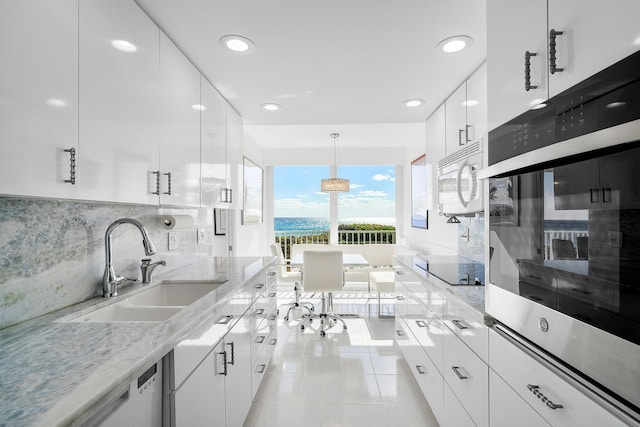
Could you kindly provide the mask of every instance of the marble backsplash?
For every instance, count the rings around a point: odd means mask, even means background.
[[[54,200],[0,198],[0,329],[86,300],[102,294],[101,283],[105,265],[105,230],[114,220],[124,217],[135,218],[144,224],[158,252],[152,260],[167,260],[167,267],[158,267],[153,275],[161,278],[163,271],[167,272],[186,265],[212,253],[213,209],[168,209],[153,206]],[[125,224],[118,227],[113,234],[113,263],[117,273],[130,278],[140,278],[140,260],[145,257],[140,234],[132,225]],[[168,251],[168,231],[162,227],[161,215],[191,215],[194,220],[194,227],[172,230],[179,244],[176,250]],[[204,239],[197,239],[197,228],[205,230]]]
[[[460,256],[479,263],[485,263],[484,255],[485,255],[484,245],[485,239],[485,231],[484,229],[485,219],[483,215],[476,214],[474,217],[459,217],[460,223],[458,226],[458,252]]]

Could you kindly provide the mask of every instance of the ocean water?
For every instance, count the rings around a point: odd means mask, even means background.
[[[544,229],[551,231],[559,230],[570,231],[588,231],[588,221],[584,220],[544,220]]]
[[[330,221],[328,218],[316,217],[274,217],[274,230],[277,231],[302,230],[318,230],[320,231],[329,230],[330,226]],[[346,218],[340,221],[341,224],[353,224],[351,223],[366,224],[395,225],[395,218]]]

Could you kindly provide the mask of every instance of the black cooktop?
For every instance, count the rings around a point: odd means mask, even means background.
[[[452,286],[463,286],[484,285],[484,264],[465,261],[453,262],[433,262],[426,260],[415,258],[415,265],[424,270],[429,274],[434,276]]]

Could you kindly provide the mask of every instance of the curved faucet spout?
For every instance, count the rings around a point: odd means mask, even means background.
[[[116,274],[112,264],[112,235],[114,230],[120,225],[125,223],[134,225],[140,232],[143,238],[143,247],[147,256],[155,254],[156,250],[150,239],[146,229],[140,221],[130,218],[120,218],[113,222],[107,229],[105,235],[105,269],[103,277],[103,297],[117,296],[117,286],[125,281],[125,278]]]

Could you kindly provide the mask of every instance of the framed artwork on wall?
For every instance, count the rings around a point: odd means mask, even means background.
[[[243,197],[242,224],[258,224],[263,222],[263,169],[245,157],[243,163],[244,192]]]
[[[426,155],[423,155],[411,162],[411,227],[428,229],[427,191],[427,172]]]
[[[214,235],[226,235],[228,226],[228,210],[224,209],[214,208]]]

